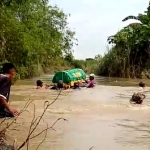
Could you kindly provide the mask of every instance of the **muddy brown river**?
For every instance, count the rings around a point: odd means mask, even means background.
[[[50,127],[58,118],[63,118],[67,119],[67,122],[60,120],[54,127],[55,130],[50,130],[47,132],[47,136],[45,140],[39,148],[39,150],[89,150],[90,148],[94,150],[150,150],[150,92],[146,93],[146,98],[144,101],[143,105],[138,106],[129,104],[129,100],[133,93],[138,90],[138,85],[139,80],[127,81],[114,79],[110,80],[106,78],[96,78],[97,86],[92,89],[88,89],[84,88],[80,90],[70,90],[62,91],[58,99],[54,104],[49,107],[37,129],[34,134],[35,134],[43,130],[47,127],[47,123]],[[15,107],[19,110],[21,110],[29,99],[34,100],[36,116],[40,116],[43,111],[44,107],[44,102],[47,101],[52,102],[58,94],[58,91],[48,90],[35,90],[35,84],[36,78],[31,80],[20,81],[12,87],[11,98],[11,105]],[[28,134],[31,121],[33,117],[34,111],[34,105],[32,104],[27,108],[28,112],[25,112],[20,115],[16,122],[13,126],[17,126],[15,130],[10,130],[7,139],[11,141],[16,138],[19,145],[25,140]],[[29,149],[34,150],[43,139],[46,134],[42,134],[29,142]],[[45,75],[42,79],[48,83],[51,77]],[[26,150],[28,148],[26,146],[22,149]]]

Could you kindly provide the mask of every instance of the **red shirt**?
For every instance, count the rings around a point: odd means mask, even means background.
[[[95,81],[94,80],[90,80],[88,83],[87,87],[94,87],[95,85]]]

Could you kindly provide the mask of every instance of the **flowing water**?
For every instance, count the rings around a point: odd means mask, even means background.
[[[70,90],[62,91],[58,99],[54,104],[49,107],[44,117],[44,121],[42,120],[34,134],[35,134],[46,128],[47,122],[50,127],[58,118],[63,118],[67,119],[67,122],[60,120],[54,127],[55,130],[48,130],[47,137],[39,149],[42,150],[89,150],[90,148],[94,150],[130,150],[149,150],[150,148],[150,101],[150,92],[146,93],[146,98],[144,101],[143,105],[138,106],[129,104],[129,100],[134,92],[138,90],[138,80],[129,81],[119,80],[114,79],[110,80],[106,78],[96,78],[97,86],[92,89],[88,89],[84,88],[80,90]],[[11,105],[15,107],[19,110],[23,108],[25,104],[29,99],[34,101],[36,109],[36,116],[38,116],[43,112],[44,106],[44,101],[53,101],[58,94],[58,91],[48,90],[36,90],[34,86],[36,79],[32,80],[19,81],[16,85],[12,87],[11,98]],[[27,112],[22,113],[17,120],[16,124],[18,130],[12,131],[10,132],[9,137],[11,139],[17,138],[19,145],[24,141],[28,133],[31,120],[32,120],[34,112],[34,105],[30,105]],[[32,150],[36,149],[37,145],[43,140],[44,134],[30,141],[30,149]],[[47,82],[50,77],[46,76],[42,78]],[[109,86],[111,85],[121,85],[119,86]],[[28,149],[25,146],[24,149]]]

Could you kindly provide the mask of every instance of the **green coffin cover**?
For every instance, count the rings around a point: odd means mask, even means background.
[[[68,70],[57,72],[54,76],[52,82],[54,83],[58,83],[59,80],[61,80],[64,82],[62,83],[70,84],[68,83],[80,80],[85,80],[86,78],[86,73],[81,69],[70,69],[72,70]]]

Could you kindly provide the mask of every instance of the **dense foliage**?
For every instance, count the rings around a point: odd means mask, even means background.
[[[101,75],[107,76],[122,77],[127,77],[132,78],[137,77],[141,78],[141,77],[145,76],[149,78],[150,68],[150,5],[143,14],[139,14],[138,16],[129,16],[122,20],[125,21],[129,19],[135,19],[139,21],[139,23],[132,23],[125,27],[114,35],[109,37],[108,40],[109,44],[112,44],[112,48],[108,51],[101,60],[98,69],[98,74]]]
[[[64,63],[63,61],[66,54],[71,52],[72,46],[78,41],[74,37],[75,33],[68,28],[67,18],[68,16],[61,10],[57,7],[52,7],[48,5],[48,0],[15,0],[17,1],[9,0],[1,0],[0,3],[0,53],[1,63],[9,61],[15,64],[18,70],[19,76],[22,78],[32,77],[41,73],[41,70],[49,68],[50,70],[62,65]]]
[[[64,59],[67,64],[68,62],[68,66],[71,66],[73,68],[79,68],[83,69],[86,73],[97,73],[97,68],[101,58],[101,55],[96,55],[95,58],[88,58],[84,60],[82,59],[83,60],[78,59],[74,59],[74,57],[72,53],[68,53],[65,57]]]

